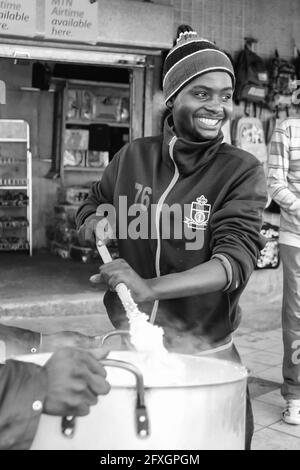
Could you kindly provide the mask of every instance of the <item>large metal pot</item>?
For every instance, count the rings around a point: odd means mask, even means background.
[[[142,354],[132,351],[113,351],[104,362],[112,388],[108,395],[100,397],[97,405],[92,407],[89,415],[70,421],[53,416],[43,414],[31,449],[100,449],[110,450],[117,449],[153,449],[185,450],[218,449],[243,449],[245,437],[246,381],[247,373],[244,367],[230,362],[211,358],[170,353],[171,367],[165,365],[159,377],[156,373],[157,364],[150,359],[150,367],[154,368],[149,372],[149,356],[147,365],[144,369],[145,358]],[[22,360],[44,364],[49,357],[48,353],[26,356],[22,356]],[[144,381],[139,369],[144,373]],[[123,364],[115,363],[122,360]]]

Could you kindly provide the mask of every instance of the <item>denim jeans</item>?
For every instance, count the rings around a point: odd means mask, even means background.
[[[283,290],[282,313],[282,330],[284,350],[283,363],[283,384],[281,390],[282,395],[286,400],[293,399],[300,399],[300,248],[283,244],[279,244],[280,252],[283,268]]]

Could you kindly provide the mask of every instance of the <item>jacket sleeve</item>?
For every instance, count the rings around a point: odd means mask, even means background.
[[[0,358],[4,358],[20,354],[35,353],[39,351],[40,344],[41,340],[41,335],[40,333],[12,326],[7,326],[0,323]]]
[[[114,189],[118,171],[119,161],[120,155],[124,148],[124,146],[113,158],[112,160],[105,170],[100,181],[93,183],[90,191],[88,196],[83,203],[79,208],[76,215],[76,224],[78,230],[86,219],[88,217],[96,213],[97,207],[102,204],[113,204]]]
[[[36,433],[46,394],[47,379],[45,369],[34,364],[10,360],[5,363],[0,365],[0,450],[24,450],[29,449]]]
[[[242,174],[231,188],[221,207],[213,215],[211,220],[212,240],[211,244],[212,256],[217,255],[225,256],[230,263],[231,267],[231,280],[230,284],[226,286],[226,291],[232,291],[243,285],[245,285],[254,269],[259,255],[259,251],[264,247],[265,242],[264,238],[260,235],[263,211],[267,202],[267,198],[266,181],[264,171],[260,164],[249,169]]]

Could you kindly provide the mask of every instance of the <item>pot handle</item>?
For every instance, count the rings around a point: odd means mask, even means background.
[[[146,438],[149,434],[149,420],[144,398],[144,384],[143,375],[137,367],[130,363],[124,361],[112,359],[105,359],[100,361],[103,366],[110,367],[115,367],[119,368],[124,369],[134,374],[136,381],[136,387],[137,397],[135,413],[136,424],[137,434],[140,438]],[[62,418],[61,426],[61,430],[63,434],[67,437],[73,437],[75,430],[76,421],[74,416],[66,416]]]
[[[131,349],[135,349],[134,348],[133,346],[130,346],[130,331],[128,330],[111,330],[102,336],[101,343],[102,347],[103,346],[107,339],[108,339],[113,336],[119,336],[128,338],[127,347]]]

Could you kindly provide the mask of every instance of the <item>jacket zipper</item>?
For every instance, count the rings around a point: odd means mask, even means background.
[[[164,202],[168,195],[175,185],[179,177],[179,171],[177,166],[174,160],[173,151],[177,138],[175,135],[171,140],[169,144],[169,155],[174,165],[174,174],[172,179],[168,186],[161,196],[158,201],[155,218],[155,226],[156,230],[157,244],[155,260],[155,265],[156,273],[157,277],[160,277],[160,264],[161,246],[160,229],[159,231],[161,213]],[[156,319],[157,312],[159,304],[159,300],[155,300],[152,310],[150,318],[150,323],[154,324]]]

